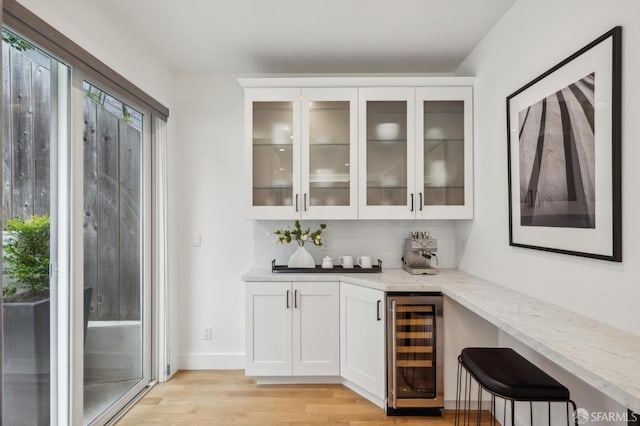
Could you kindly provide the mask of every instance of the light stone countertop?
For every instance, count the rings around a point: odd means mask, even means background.
[[[244,282],[335,281],[339,281],[390,292],[439,291],[543,355],[553,362],[636,413],[640,413],[640,337],[541,300],[456,270],[439,270],[439,274],[428,276],[413,276],[402,270],[387,270],[380,273],[362,274],[296,273],[275,273],[265,270],[251,270],[241,277]]]

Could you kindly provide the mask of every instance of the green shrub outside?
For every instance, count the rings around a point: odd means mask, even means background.
[[[4,245],[4,262],[6,266],[5,272],[13,279],[3,288],[4,297],[10,297],[18,293],[25,292],[24,297],[35,297],[47,293],[49,288],[50,246],[50,216],[39,216],[35,215],[26,220],[18,218],[8,220],[4,230],[6,234]]]

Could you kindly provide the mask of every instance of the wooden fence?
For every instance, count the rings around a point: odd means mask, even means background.
[[[118,319],[123,320],[140,320],[141,265],[140,258],[140,201],[141,133],[86,97],[84,107],[84,269],[85,285],[95,288],[93,306],[97,307],[90,317],[100,320]]]
[[[139,320],[141,284],[140,230],[141,196],[140,180],[142,139],[140,132],[89,98],[84,98],[84,271],[85,287],[93,287],[90,320]],[[52,138],[51,89],[51,76],[47,67],[33,60],[27,52],[21,52],[2,42],[3,68],[3,114],[4,118],[2,167],[3,191],[3,228],[8,218],[50,214],[50,150]]]
[[[4,120],[3,127],[2,174],[3,184],[3,228],[8,218],[28,218],[35,214],[40,215],[49,214],[50,206],[50,152],[51,130],[51,78],[50,71],[33,60],[26,55],[2,42],[2,74],[3,94],[2,111]]]

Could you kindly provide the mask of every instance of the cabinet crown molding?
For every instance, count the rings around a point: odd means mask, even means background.
[[[239,84],[244,88],[274,88],[297,87],[309,88],[316,87],[393,87],[447,86],[451,87],[460,86],[473,86],[475,77],[465,76],[391,76],[387,77],[381,76],[351,76],[347,77],[343,76],[332,76],[330,77],[275,77],[241,78],[238,79]]]

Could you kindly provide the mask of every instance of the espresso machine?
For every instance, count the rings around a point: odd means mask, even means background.
[[[418,275],[430,275],[437,274],[437,270],[432,265],[434,261],[437,266],[438,262],[436,253],[437,249],[437,240],[430,237],[429,232],[418,231],[411,233],[410,237],[405,239],[404,246],[404,254],[402,258],[404,270],[411,274]]]

